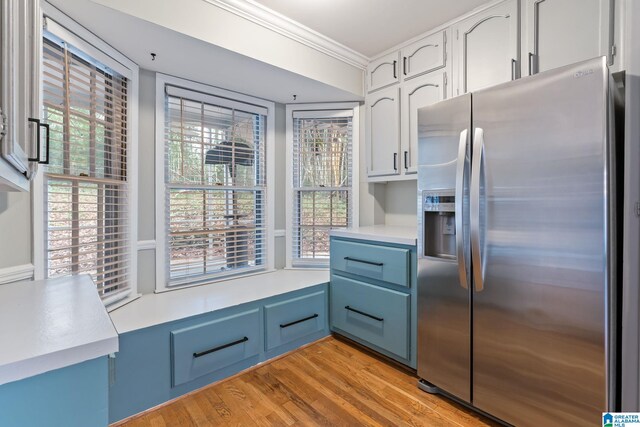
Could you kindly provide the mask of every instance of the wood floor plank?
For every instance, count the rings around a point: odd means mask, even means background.
[[[496,426],[497,424],[466,408],[445,398],[420,391],[414,374],[391,363],[342,339],[328,338],[269,363],[264,364],[233,378],[212,385],[120,424],[127,427],[219,426],[346,426],[359,425],[376,427],[396,425],[437,427],[442,426],[473,427]]]

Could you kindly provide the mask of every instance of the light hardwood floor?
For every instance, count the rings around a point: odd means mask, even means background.
[[[271,362],[194,392],[166,405],[119,424],[128,427],[210,426],[226,425],[243,426],[360,426],[495,426],[496,424],[449,400],[420,391],[416,385],[417,377],[344,340],[330,337]]]

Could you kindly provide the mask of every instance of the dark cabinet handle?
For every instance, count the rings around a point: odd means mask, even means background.
[[[298,320],[283,324],[280,324],[280,328],[286,328],[315,318],[319,317],[319,315],[318,314],[314,314],[312,315]]]
[[[403,73],[406,77],[407,74],[407,56],[403,57]]]
[[[194,352],[193,355],[194,358],[198,358],[204,356],[208,354],[222,350],[226,348],[240,344],[245,342],[249,340],[246,336],[236,341],[225,344],[211,349],[200,352]]]
[[[36,123],[37,127],[36,136],[37,141],[36,150],[36,158],[28,158],[29,161],[36,162],[40,164],[49,164],[50,142],[50,128],[49,124],[43,123],[38,119],[34,118],[28,118],[28,121],[32,123]],[[41,150],[40,146],[41,142],[41,127],[45,129],[46,137],[45,141],[46,145],[46,155],[44,161],[41,160]]]
[[[362,263],[377,266],[381,266],[385,265],[381,262],[376,262],[364,260],[359,259],[346,256],[347,257],[344,257],[345,260],[350,261]]]
[[[397,165],[397,161],[398,153],[394,153],[393,162],[393,168],[396,172],[398,170]]]
[[[397,72],[396,70],[397,62],[395,59],[393,62],[393,75],[394,79],[397,79]]]
[[[368,317],[377,321],[383,322],[384,320],[385,319],[366,313],[361,311],[350,307],[351,306],[345,306],[345,309],[356,313],[364,316]]]
[[[408,169],[408,151],[404,151],[404,168],[407,169]]]

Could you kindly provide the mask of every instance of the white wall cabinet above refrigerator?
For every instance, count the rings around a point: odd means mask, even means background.
[[[447,51],[446,47],[447,41],[447,31],[445,30],[428,36],[409,45],[403,48],[400,53],[402,58],[402,76],[404,80],[408,79],[445,67],[447,60]]]
[[[0,18],[2,23],[0,33],[0,55],[1,59],[0,74],[0,107],[1,111],[0,138],[0,191],[29,191],[29,180],[35,172],[39,160],[44,160],[46,156],[39,148],[38,136],[45,136],[40,131],[42,126],[37,119],[40,115],[40,69],[41,23],[39,3],[37,0],[3,0],[0,4]]]
[[[454,45],[455,94],[458,95],[516,79],[518,75],[518,63],[519,59],[518,50],[519,37],[518,20],[518,0],[509,0],[478,13],[458,23],[453,27]]]
[[[526,76],[599,56],[608,56],[610,66],[613,58],[613,0],[524,0],[522,4],[522,76]]]

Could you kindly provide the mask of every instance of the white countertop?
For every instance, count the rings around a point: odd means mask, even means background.
[[[411,245],[415,246],[417,243],[417,227],[404,226],[374,225],[372,226],[356,227],[352,228],[333,230],[330,233],[331,236],[351,238],[397,244]]]
[[[120,334],[226,308],[329,282],[329,270],[278,270],[235,279],[231,279],[205,285],[186,288],[155,294],[147,294],[130,303],[110,312],[111,317],[117,330]]]
[[[86,275],[36,281],[27,281],[0,285],[0,384],[19,380],[52,370],[61,368],[109,354],[118,351],[118,336],[116,331],[90,277]]]

